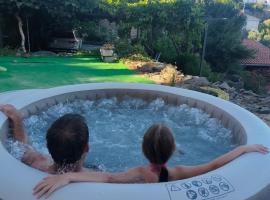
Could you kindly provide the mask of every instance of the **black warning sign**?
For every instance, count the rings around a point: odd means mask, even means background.
[[[168,192],[170,200],[177,200],[181,199],[194,200],[208,200],[217,199],[215,198],[221,199],[226,196],[226,195],[235,191],[234,187],[232,185],[225,177],[218,175],[214,175],[210,176],[201,178],[195,178],[191,180],[185,182],[181,181],[172,183],[168,183],[166,184],[166,188]]]

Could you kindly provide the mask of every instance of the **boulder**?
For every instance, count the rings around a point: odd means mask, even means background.
[[[159,72],[167,66],[163,63],[155,62],[149,62],[143,65],[139,68],[138,69],[142,72],[146,73],[150,73]]]
[[[224,89],[228,91],[232,90],[232,88],[226,83],[228,82],[223,82],[222,84],[218,85],[219,88]]]
[[[262,107],[256,111],[260,114],[270,114],[270,108],[268,107]]]
[[[0,72],[6,72],[7,70],[7,68],[0,66]]]
[[[270,108],[270,96],[267,97],[262,100],[262,102],[263,104],[268,105],[269,105]]]
[[[209,86],[210,84],[210,82],[206,79],[208,78],[203,77],[193,76],[192,79],[191,79],[184,81],[185,84],[189,84],[195,86]]]

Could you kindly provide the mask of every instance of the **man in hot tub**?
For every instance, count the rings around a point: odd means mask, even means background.
[[[10,105],[0,105],[0,111],[2,112],[10,119],[13,131],[12,132],[14,140],[19,143],[22,148],[23,152],[21,159],[21,161],[28,165],[32,167],[48,173],[55,174],[59,174],[67,172],[78,172],[84,170],[83,166],[83,162],[87,153],[89,149],[89,132],[88,127],[83,117],[77,114],[67,114],[61,117],[54,122],[48,130],[46,137],[47,143],[47,147],[51,156],[46,156],[36,151],[28,144],[27,135],[24,129],[21,115],[14,106]]]

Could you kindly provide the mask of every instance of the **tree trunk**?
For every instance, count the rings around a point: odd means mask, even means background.
[[[2,20],[0,16],[0,48],[3,48],[3,38],[2,25]]]
[[[18,22],[18,26],[21,38],[21,47],[23,52],[26,53],[25,42],[25,36],[23,30],[23,25],[21,17],[17,14],[15,16]]]

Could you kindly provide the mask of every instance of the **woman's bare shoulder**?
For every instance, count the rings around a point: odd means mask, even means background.
[[[184,179],[185,177],[185,168],[187,167],[183,166],[182,166],[178,165],[180,166],[171,167],[168,169],[169,173],[169,180],[174,181],[172,180],[177,180]]]

